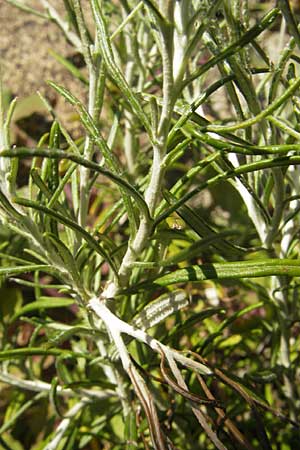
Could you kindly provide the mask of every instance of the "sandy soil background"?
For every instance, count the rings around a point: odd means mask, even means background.
[[[46,84],[46,80],[52,80],[68,88],[82,99],[85,97],[85,90],[82,85],[71,76],[67,70],[50,55],[49,48],[53,50],[74,62],[78,63],[78,55],[75,50],[66,40],[63,34],[58,28],[56,24],[20,10],[4,0],[0,0],[0,57],[2,64],[2,72],[4,87],[12,96],[16,96],[21,99],[35,94],[37,90],[41,91],[51,102],[65,122],[69,122],[74,130],[78,125],[73,123],[74,117],[72,108]],[[55,0],[52,4],[63,13],[64,9],[62,0]],[[30,5],[42,11],[39,0],[30,0]]]

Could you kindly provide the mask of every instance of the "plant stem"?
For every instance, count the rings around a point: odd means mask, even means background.
[[[211,370],[203,364],[194,361],[186,357],[180,353],[166,346],[142,330],[132,326],[126,322],[120,319],[114,314],[110,310],[105,304],[105,298],[100,300],[96,297],[94,297],[89,301],[88,305],[93,312],[105,323],[108,328],[114,335],[123,333],[133,337],[141,342],[146,344],[154,351],[160,354],[163,351],[167,351],[172,354],[173,358],[180,363],[186,366],[199,371],[202,373],[207,375],[211,374]],[[129,362],[125,354],[124,361],[125,367],[128,367]],[[123,350],[123,346],[121,346]]]

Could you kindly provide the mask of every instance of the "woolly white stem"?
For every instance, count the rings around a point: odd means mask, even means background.
[[[9,385],[34,392],[50,392],[52,388],[51,384],[38,380],[28,380],[20,379],[10,374],[6,373],[0,373],[0,381]],[[75,392],[71,389],[60,387],[62,386],[57,386],[56,391],[59,395],[71,396],[71,395],[75,396],[79,393],[87,397],[101,399],[109,398],[116,395],[115,391],[109,389],[101,391],[90,390],[84,389],[80,389],[80,391]]]
[[[175,350],[164,345],[139,328],[135,328],[129,324],[123,321],[110,311],[103,300],[99,300],[97,297],[93,297],[88,304],[91,309],[98,317],[102,319],[113,338],[118,348],[123,365],[128,368],[130,364],[130,358],[128,362],[128,353],[123,341],[121,343],[119,335],[124,333],[146,344],[154,351],[160,354],[162,351],[172,355],[175,360],[184,365],[198,371],[204,375],[208,375],[212,373],[210,369],[201,363],[191,360]]]

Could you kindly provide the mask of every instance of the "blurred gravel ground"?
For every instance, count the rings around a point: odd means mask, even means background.
[[[14,96],[21,98],[32,95],[39,89],[50,101],[55,106],[56,110],[67,126],[75,131],[79,124],[74,122],[74,111],[71,106],[66,103],[64,99],[56,94],[45,82],[49,79],[63,85],[84,100],[86,93],[81,83],[74,79],[71,74],[48,53],[50,48],[67,58],[74,59],[74,48],[68,44],[63,34],[55,24],[31,14],[24,12],[9,4],[4,0],[0,0],[0,57],[3,67],[3,77],[4,87]],[[64,11],[63,2],[59,0],[55,0],[51,3],[60,11]],[[40,2],[36,0],[31,0],[28,4],[41,10]]]

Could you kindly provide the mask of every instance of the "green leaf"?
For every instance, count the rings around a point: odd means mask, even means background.
[[[237,52],[244,47],[262,33],[266,29],[272,25],[280,13],[279,9],[275,8],[270,11],[262,18],[261,22],[255,25],[249,30],[238,40],[226,48],[216,56],[212,58],[204,64],[202,64],[200,68],[194,71],[183,83],[184,87],[192,81],[199,77],[205,73],[211,68],[216,66],[220,62],[224,60]]]
[[[35,311],[39,309],[63,308],[67,306],[74,305],[75,301],[74,299],[62,297],[50,297],[40,296],[39,300],[34,302],[28,303],[17,311],[12,317],[9,321],[13,322],[19,317],[30,312]]]
[[[21,443],[21,442],[13,437],[11,433],[7,432],[4,432],[3,435],[0,436],[0,450],[25,450],[25,448]]]
[[[136,419],[136,413],[133,409],[133,411],[129,411],[125,419],[125,431],[124,429],[126,445],[126,450],[137,450],[138,446],[138,435]]]
[[[98,145],[105,159],[107,164],[110,169],[117,173],[120,172],[119,164],[117,160],[104,139],[101,134],[97,125],[85,107],[80,100],[76,97],[69,91],[65,88],[53,82],[49,81],[48,80],[48,84],[52,87],[67,100],[70,104],[74,106],[78,112],[81,120],[88,133],[95,143],[97,145]]]
[[[30,264],[29,265],[25,265],[13,267],[1,267],[0,270],[0,276],[8,277],[16,275],[23,274],[30,272],[32,272],[37,270],[44,271],[48,273],[55,273],[55,271],[52,266],[48,265],[44,265]]]
[[[31,208],[41,211],[50,216],[53,217],[61,223],[70,228],[78,232],[82,237],[88,244],[94,250],[108,262],[116,274],[117,270],[113,261],[108,254],[93,237],[93,236],[81,227],[75,222],[59,213],[36,202],[31,201],[26,199],[16,198],[15,203]],[[103,236],[102,239],[105,240],[109,238]]]
[[[30,171],[30,175],[34,183],[39,189],[40,192],[39,193],[44,195],[46,199],[50,199],[52,195],[51,196],[51,192],[48,188],[44,181],[41,177],[39,173],[39,169],[35,168],[37,167],[32,167]]]
[[[26,348],[20,348],[2,351],[0,353],[0,360],[9,360],[13,359],[24,358],[37,355],[44,356],[52,355],[55,356],[62,356],[65,358],[69,357],[74,358],[78,358],[76,357],[92,360],[94,359],[94,356],[87,354],[83,353],[73,352],[69,350],[65,350],[54,348],[32,347]]]
[[[298,22],[293,13],[290,4],[289,0],[278,0],[278,6],[281,10],[287,24],[289,32],[294,38],[299,48],[300,48],[300,34],[298,28]]]
[[[56,159],[66,159],[88,168],[106,177],[118,185],[134,198],[141,211],[148,220],[150,220],[150,215],[148,207],[142,195],[130,184],[124,180],[124,178],[110,171],[103,168],[97,163],[88,160],[74,153],[68,153],[58,149],[49,149],[20,147],[15,149],[4,150],[0,153],[0,157],[11,157],[16,156],[20,157],[37,156]]]
[[[56,367],[57,373],[60,379],[64,384],[68,384],[73,382],[73,377],[74,373],[70,371],[66,363],[65,362],[66,359],[69,359],[73,357],[69,354],[63,354],[62,352],[62,354],[58,356],[55,363]]]
[[[48,83],[54,88],[70,102],[74,106],[75,106],[80,116],[82,122],[89,134],[92,139],[99,147],[102,152],[108,166],[112,171],[121,175],[122,171],[118,159],[114,155],[110,148],[109,140],[106,142],[101,133],[97,124],[93,119],[83,104],[73,94],[63,87],[58,85],[52,81]],[[127,211],[130,224],[135,231],[135,218],[134,211],[132,205],[131,200],[128,196],[128,193],[126,189],[122,189],[123,198]],[[57,146],[53,145],[52,147],[54,148]]]
[[[194,125],[185,125],[184,134],[191,135],[197,138],[201,142],[211,146],[215,149],[226,152],[230,153],[234,153],[247,155],[251,155],[286,154],[290,151],[300,151],[300,144],[284,144],[262,145],[253,145],[246,141],[243,143],[236,143],[231,141],[213,137],[209,133],[204,133],[196,129]],[[272,115],[268,119],[272,120]]]
[[[205,264],[197,266],[191,266],[174,272],[158,278],[154,283],[164,286],[175,283],[193,281],[202,281],[208,279],[219,279],[250,278],[277,275],[296,276],[300,276],[300,261],[296,260],[274,259],[264,259],[266,260],[248,261],[240,261],[225,263]]]
[[[91,329],[90,327],[78,326],[71,326],[51,321],[47,321],[39,319],[30,319],[34,320],[35,324],[40,324],[47,330],[49,330],[49,341],[54,345],[58,345],[70,339],[75,335],[90,336],[88,337],[99,336],[103,341],[107,339],[107,335],[103,331]]]
[[[72,176],[77,167],[77,163],[72,163],[68,168],[65,174],[60,181],[55,191],[49,200],[48,205],[46,205],[50,208],[57,205],[58,201],[59,198],[63,191],[65,186],[68,182],[69,180]],[[74,209],[76,210],[75,206]]]
[[[249,278],[277,276],[284,276],[300,277],[300,261],[287,259],[263,259],[254,261],[239,261],[223,263],[215,263],[199,265],[195,265],[180,269],[154,279],[129,288],[124,292],[136,292],[151,286],[152,288],[159,287],[170,286],[177,283],[198,282],[210,279],[220,280],[227,279]]]
[[[270,168],[281,167],[286,167],[300,164],[300,156],[284,156],[286,157],[281,157],[269,159],[265,159],[242,165],[238,167],[219,174],[202,183],[198,186],[185,194],[174,203],[167,209],[158,216],[154,221],[152,226],[154,228],[162,221],[193,197],[205,189],[210,187],[222,180],[226,180],[240,175]]]
[[[224,231],[225,232],[215,233],[200,240],[196,242],[184,249],[171,256],[164,260],[161,264],[162,266],[166,267],[177,264],[183,261],[190,260],[193,258],[198,257],[198,259],[202,255],[204,250],[211,246],[217,247],[216,243],[223,242],[227,243],[227,241],[224,241],[224,237],[235,235],[237,234],[236,232]]]
[[[224,234],[218,233],[198,214],[194,211],[188,205],[183,205],[177,210],[177,214],[200,236],[211,240],[210,242],[212,246],[216,248],[220,254],[227,257],[240,256],[245,252],[240,248],[227,241],[224,237],[229,234],[228,232]]]
[[[110,75],[122,93],[125,99],[130,105],[133,111],[146,129],[150,139],[153,143],[153,136],[150,121],[143,110],[141,106],[139,98],[137,97],[128,84],[124,76],[117,65],[113,53],[105,19],[103,12],[103,8],[100,8],[98,0],[92,0],[92,7],[95,19],[97,30],[97,34],[103,59]]]
[[[4,209],[6,213],[14,219],[18,221],[22,222],[23,216],[15,209],[7,198],[0,189],[0,206]],[[7,151],[10,152],[10,151],[11,150]]]
[[[287,100],[299,89],[300,85],[300,76],[297,80],[290,84],[290,85],[284,92],[284,93],[270,104],[267,108],[263,109],[260,113],[255,116],[251,118],[233,125],[209,125],[203,128],[202,131],[219,132],[230,132],[242,129],[247,128],[259,122],[264,118],[269,116],[275,111],[283,104],[286,104]]]
[[[11,317],[10,322],[14,322],[17,318],[30,312],[38,310],[42,310],[56,308],[66,307],[74,304],[76,300],[62,297],[43,297],[41,296],[39,300],[27,304],[21,308]]]
[[[265,304],[263,302],[259,302],[245,307],[226,318],[221,323],[217,328],[218,329],[214,332],[209,334],[206,339],[205,338],[201,344],[201,351],[214,341],[218,336],[222,335],[223,331],[224,330],[230,326],[234,321],[256,309],[262,308]]]
[[[51,241],[62,258],[64,262],[66,267],[72,276],[75,282],[78,286],[79,288],[81,285],[81,281],[78,267],[77,266],[75,258],[72,255],[70,251],[62,241],[60,240],[55,236],[48,233],[48,234],[44,235],[51,240],[49,241]]]
[[[58,402],[57,388],[59,384],[59,381],[57,376],[56,376],[52,378],[51,383],[51,389],[49,393],[49,399],[57,415],[61,418],[63,418],[63,414],[60,412],[59,401]]]
[[[216,308],[208,308],[198,313],[194,313],[193,315],[182,323],[179,323],[172,328],[168,334],[166,341],[168,342],[177,336],[183,336],[186,331],[192,329],[192,327],[198,323],[201,323],[203,320],[216,314],[224,313],[225,312],[224,308],[218,307],[214,307]]]

